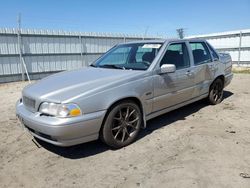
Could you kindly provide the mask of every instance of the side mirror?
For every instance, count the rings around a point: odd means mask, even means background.
[[[163,64],[160,69],[160,73],[162,74],[167,73],[172,73],[176,71],[176,66],[173,64]]]

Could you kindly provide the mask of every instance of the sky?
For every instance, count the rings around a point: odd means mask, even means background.
[[[250,29],[250,0],[159,0],[18,0],[0,0],[0,28],[12,28],[17,27],[17,15],[21,13],[21,27],[31,29],[44,29],[74,31],[95,32],[138,34],[150,36],[169,37],[176,37],[176,28],[184,28],[185,36],[200,34],[204,34],[234,30],[246,29]]]

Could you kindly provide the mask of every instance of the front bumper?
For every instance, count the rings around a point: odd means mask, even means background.
[[[106,112],[106,110],[104,110],[88,114],[83,115],[78,117],[68,118],[59,118],[55,117],[43,116],[38,112],[32,112],[27,109],[19,100],[16,105],[16,113],[21,122],[29,131],[33,136],[46,142],[59,146],[69,146],[78,144],[98,139],[99,135],[99,131]]]

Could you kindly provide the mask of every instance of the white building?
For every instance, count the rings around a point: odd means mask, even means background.
[[[231,56],[234,64],[238,64],[242,66],[250,66],[250,29],[246,29],[244,30],[232,31],[216,33],[200,35],[190,36],[186,38],[200,38],[205,39],[212,45],[220,52],[225,52],[230,53]]]

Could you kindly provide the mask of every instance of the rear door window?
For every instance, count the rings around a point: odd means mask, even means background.
[[[191,47],[194,60],[194,64],[197,65],[211,62],[212,61],[210,53],[208,48],[204,42],[190,42],[190,45]]]

